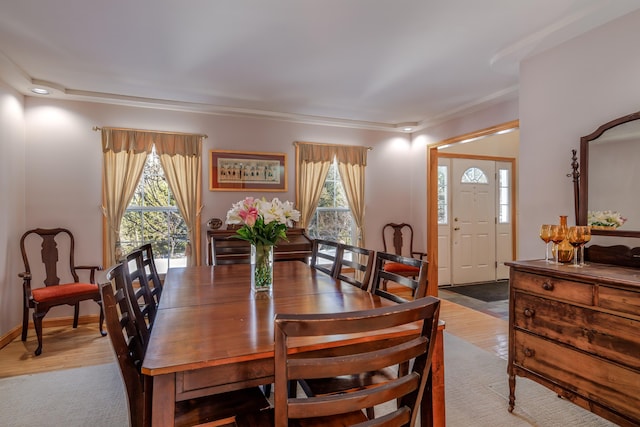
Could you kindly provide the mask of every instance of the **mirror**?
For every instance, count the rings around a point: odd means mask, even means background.
[[[578,210],[577,225],[588,225],[588,211],[615,211],[627,220],[617,229],[593,229],[592,234],[628,237],[640,237],[640,170],[638,166],[640,159],[640,111],[608,122],[589,135],[582,137],[580,147],[580,166]]]

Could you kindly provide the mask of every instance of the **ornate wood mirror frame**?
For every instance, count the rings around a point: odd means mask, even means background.
[[[592,133],[581,138],[580,147],[580,168],[578,197],[576,199],[577,225],[587,225],[589,205],[589,200],[600,199],[603,192],[607,193],[606,199],[611,201],[604,203],[613,206],[596,207],[596,210],[619,210],[612,198],[615,194],[616,199],[628,206],[627,201],[640,200],[638,196],[638,182],[634,182],[633,175],[636,169],[640,172],[640,167],[636,166],[640,157],[640,111],[616,119],[602,125]],[[624,216],[630,218],[629,227],[623,224],[622,229],[602,230],[593,229],[591,234],[624,237],[640,237],[640,227],[634,229],[640,221],[640,210],[630,209],[626,212],[621,212]],[[618,181],[620,184],[618,188],[595,180],[594,176],[612,176],[613,181],[615,174],[623,173],[626,179]],[[603,157],[612,156],[620,150],[621,154],[626,149],[619,160],[609,159],[607,165],[599,160]],[[631,169],[620,169],[623,162],[635,166]],[[628,148],[633,148],[633,154],[629,154]],[[592,183],[588,182],[591,175]],[[614,180],[613,185],[618,185]]]

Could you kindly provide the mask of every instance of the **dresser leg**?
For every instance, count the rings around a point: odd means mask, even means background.
[[[509,376],[509,404],[508,411],[512,413],[515,405],[515,385],[516,379],[515,375],[511,374]]]

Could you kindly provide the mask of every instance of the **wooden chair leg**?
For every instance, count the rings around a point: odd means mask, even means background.
[[[79,311],[79,302],[77,302],[74,306],[74,316],[73,327],[74,329],[78,327]]]
[[[23,315],[22,332],[21,341],[26,341],[28,330],[28,323],[29,321],[28,316],[29,310],[26,305],[25,305],[23,309]]]
[[[97,302],[100,307],[99,329],[101,336],[103,336],[103,337],[107,335],[107,332],[103,330],[104,320],[104,313],[103,306],[101,301],[99,301]]]
[[[34,326],[38,342],[38,346],[35,352],[35,355],[38,356],[42,353],[42,321],[46,313],[38,313],[34,311],[33,316]]]

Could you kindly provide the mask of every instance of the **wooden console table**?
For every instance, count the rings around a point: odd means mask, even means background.
[[[214,265],[214,259],[220,264],[249,263],[250,251],[250,244],[243,240],[232,238],[236,231],[232,229],[207,230],[207,265]],[[308,262],[312,252],[312,248],[313,244],[311,238],[307,236],[306,231],[301,228],[291,228],[287,230],[287,237],[288,241],[279,241],[274,250],[274,261],[293,260],[297,260]]]
[[[516,376],[526,377],[543,385],[576,404],[622,426],[640,426],[640,269],[596,263],[580,268],[537,261],[507,262],[510,269],[509,384],[510,391],[509,410],[514,410]]]

